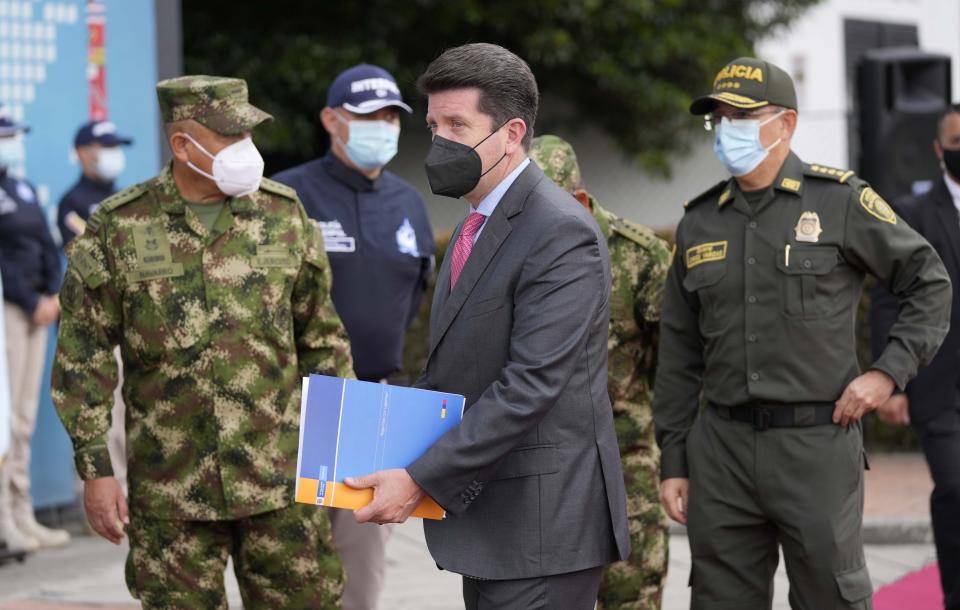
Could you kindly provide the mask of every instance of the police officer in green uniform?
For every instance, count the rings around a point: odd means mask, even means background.
[[[951,296],[949,277],[935,251],[853,172],[805,164],[789,148],[798,118],[794,83],[781,68],[754,58],[738,58],[719,71],[711,93],[692,102],[691,114],[704,115],[716,126],[715,152],[732,176],[686,204],[665,289],[653,412],[661,457],[661,501],[672,519],[687,524],[692,557],[692,609],[747,610],[771,608],[773,578],[781,546],[791,584],[789,598],[794,610],[868,609],[872,590],[862,549],[863,453],[860,417],[878,407],[933,357],[948,328]],[[859,370],[855,352],[854,325],[864,274],[873,274],[902,304],[885,350],[866,374]],[[701,393],[708,406],[700,412]]]
[[[297,456],[301,377],[311,373],[352,376],[348,338],[330,300],[331,273],[320,234],[291,188],[262,178],[263,161],[251,138],[252,129],[272,117],[249,103],[244,80],[209,76],[186,76],[158,83],[157,94],[173,158],[159,176],[105,199],[67,250],[69,266],[61,294],[63,310],[52,382],[52,397],[73,444],[88,520],[96,533],[117,544],[126,534],[131,544],[126,567],[127,587],[146,609],[227,608],[223,577],[228,558],[232,558],[245,609],[339,608],[342,569],[331,545],[327,514],[293,502],[293,477]],[[114,346],[120,346],[124,377],[130,510],[112,471],[106,440],[117,373]]]

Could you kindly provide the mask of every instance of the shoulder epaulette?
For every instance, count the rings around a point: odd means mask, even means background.
[[[140,183],[117,193],[103,200],[97,208],[108,212],[112,211],[134,200],[143,194],[147,189],[147,183]]]
[[[846,183],[855,173],[851,170],[844,170],[825,166],[817,164],[804,164],[804,175],[831,180],[841,183]]]
[[[690,210],[698,204],[710,198],[721,191],[728,181],[724,179],[692,199],[685,202],[683,206],[686,211]]]
[[[96,212],[86,221],[85,231],[92,232],[97,231],[104,215],[108,214],[117,209],[135,200],[148,191],[148,183],[144,182],[133,186],[112,195],[101,202],[97,208]]]
[[[617,233],[637,244],[646,247],[650,245],[655,240],[659,238],[650,228],[620,217],[616,217],[611,224],[612,229]]]
[[[260,188],[273,194],[279,195],[291,199],[297,199],[297,193],[293,188],[278,182],[263,177],[260,184]]]

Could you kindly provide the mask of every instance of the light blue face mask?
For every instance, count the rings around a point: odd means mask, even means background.
[[[714,151],[720,161],[732,175],[736,177],[746,175],[758,167],[768,155],[770,150],[779,145],[783,140],[779,139],[768,147],[763,147],[760,141],[760,128],[781,115],[785,111],[781,110],[763,121],[753,119],[741,120],[734,120],[724,117],[716,128],[716,139],[714,145]]]
[[[10,137],[6,137],[0,138],[0,168],[5,170],[22,164],[25,160],[25,151],[23,139],[21,135],[17,135]]]
[[[344,149],[348,157],[354,164],[363,169],[370,170],[382,167],[397,154],[400,126],[381,120],[368,121],[364,120],[356,120],[348,121],[344,119],[337,113],[336,115],[341,122],[347,123],[349,130],[348,140],[345,144],[339,137],[337,139]]]

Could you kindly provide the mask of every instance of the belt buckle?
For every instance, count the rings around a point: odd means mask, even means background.
[[[751,424],[754,430],[762,432],[768,430],[770,427],[772,417],[769,409],[762,407],[754,407],[751,411]]]

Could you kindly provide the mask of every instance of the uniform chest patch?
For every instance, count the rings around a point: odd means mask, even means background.
[[[881,221],[896,225],[897,219],[895,213],[889,205],[870,187],[865,187],[860,195],[860,205],[870,214]]]
[[[688,270],[693,268],[700,264],[722,260],[726,258],[728,241],[724,241],[710,242],[694,246],[685,250],[685,258],[686,266]]]
[[[17,183],[17,194],[24,202],[29,203],[34,203],[36,199],[33,189],[24,182],[21,181]]]
[[[145,267],[159,265],[169,265],[172,261],[171,251],[166,231],[161,224],[151,224],[143,226],[136,226],[132,229],[134,240],[134,245],[137,256],[137,267]]]
[[[819,236],[822,232],[819,216],[816,212],[810,211],[804,211],[801,215],[795,227],[795,241],[800,242],[815,243],[819,241]]]
[[[350,253],[355,252],[356,248],[355,238],[346,234],[341,224],[337,219],[330,221],[317,221],[316,223],[322,234],[326,252],[331,252]]]
[[[266,268],[276,268],[297,267],[300,261],[288,247],[280,245],[263,244],[265,245],[257,245],[256,256],[253,263],[253,267]]]
[[[404,218],[403,222],[396,232],[396,240],[399,252],[403,254],[407,254],[414,257],[418,257],[419,255],[417,244],[416,234],[414,229],[407,218]]]

